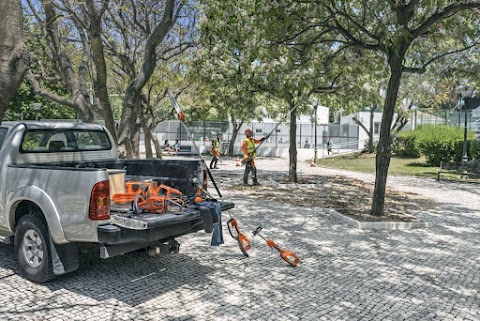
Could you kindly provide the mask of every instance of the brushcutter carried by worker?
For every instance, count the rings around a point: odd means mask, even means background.
[[[262,138],[258,144],[251,153],[248,154],[248,157],[243,158],[241,162],[242,167],[243,166],[245,165],[254,158],[259,147],[270,137],[273,132],[275,132],[278,127],[282,122],[283,121],[281,121],[276,124],[276,125],[266,136]],[[295,105],[294,107],[290,109],[288,115],[289,115],[296,109],[298,105]],[[284,120],[286,120],[287,117],[286,116]]]

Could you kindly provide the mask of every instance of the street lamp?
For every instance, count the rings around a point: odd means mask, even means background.
[[[318,152],[317,145],[317,115],[318,105],[318,101],[316,98],[314,101],[314,105],[313,107],[315,112],[314,129],[314,163],[316,163],[317,159],[317,150]]]
[[[414,131],[417,127],[417,113],[418,107],[415,105],[414,104],[411,108],[414,112],[414,119],[412,123],[412,128]]]
[[[470,86],[466,85],[461,85],[456,88],[463,102],[465,112],[464,121],[464,130],[463,149],[463,153],[462,162],[465,163],[468,161],[467,142],[467,123],[468,119],[467,114],[467,105],[465,99],[468,99],[473,97],[474,93],[474,88]]]
[[[37,121],[39,120],[40,110],[41,112],[42,103],[40,103],[36,102],[38,103],[33,103],[33,108],[36,114],[36,119]]]

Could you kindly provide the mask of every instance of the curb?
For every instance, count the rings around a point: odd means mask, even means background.
[[[329,211],[330,216],[338,219],[350,225],[359,229],[367,229],[390,230],[401,230],[417,228],[427,228],[431,227],[431,223],[419,221],[415,222],[365,222],[356,220],[346,216],[331,208]]]

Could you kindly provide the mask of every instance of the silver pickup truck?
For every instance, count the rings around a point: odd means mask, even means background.
[[[22,272],[31,280],[39,283],[47,281],[58,275],[76,270],[79,265],[77,246],[80,242],[98,244],[102,259],[144,248],[154,249],[153,253],[178,252],[179,245],[175,237],[206,229],[204,217],[194,203],[195,195],[199,188],[206,189],[208,175],[203,160],[122,160],[117,158],[117,151],[111,135],[103,126],[95,124],[56,122],[2,122],[0,129],[0,242],[14,243],[15,254]],[[158,214],[135,211],[130,207],[116,207],[111,201],[113,190],[120,176],[120,182],[150,180],[182,191],[184,204],[180,210]],[[233,207],[232,203],[220,202],[223,211]]]

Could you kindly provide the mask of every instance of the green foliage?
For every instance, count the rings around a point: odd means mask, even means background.
[[[9,108],[4,116],[4,120],[9,121],[25,119],[23,120],[35,120],[37,115],[33,107],[33,103],[41,103],[42,105],[40,112],[38,116],[42,119],[76,119],[76,114],[72,109],[40,98],[33,93],[29,85],[24,81],[10,104]],[[60,94],[64,93],[63,89],[60,87],[55,90]]]
[[[4,116],[4,120],[31,120],[36,119],[37,115],[33,108],[33,103],[42,103],[41,111],[38,116],[42,119],[75,119],[76,113],[70,108],[41,98],[33,93],[29,84],[24,81],[10,104],[9,108]],[[40,81],[43,87],[47,90],[60,96],[67,96],[68,92],[62,84],[60,80],[55,78],[54,66],[53,62],[47,54],[45,49],[46,41],[42,36],[41,29],[38,24],[33,23],[28,17],[24,25],[25,43],[31,56],[30,69],[36,74],[42,74],[51,79],[50,81]]]
[[[470,154],[472,158],[473,159],[479,161],[480,161],[480,141],[478,140],[472,140],[470,146]]]
[[[425,125],[426,126],[421,126],[413,132],[416,136],[416,142],[421,153],[427,158],[427,163],[433,166],[439,166],[441,161],[448,161],[446,162],[458,161],[458,152],[456,152],[457,144],[463,140],[463,129],[460,127],[456,127],[444,125],[439,126]],[[470,132],[468,136],[473,136]]]
[[[204,12],[205,18],[201,20],[199,25],[200,35],[199,44],[189,76],[195,81],[198,100],[195,105],[202,107],[199,111],[199,119],[226,119],[230,117],[238,121],[250,121],[261,114],[255,110],[259,103],[257,97],[253,79],[257,65],[254,61],[252,55],[252,49],[256,42],[256,34],[253,30],[255,20],[252,14],[253,7],[245,1],[232,2],[214,1],[204,1]]]
[[[412,158],[416,158],[420,157],[420,151],[416,139],[416,132],[402,132],[397,136],[392,145],[392,151],[398,156]]]
[[[397,156],[413,158],[417,158],[421,155],[425,156],[429,165],[434,166],[440,166],[440,161],[453,162],[461,162],[463,155],[463,137],[464,133],[463,128],[444,125],[439,126],[426,125],[418,127],[415,131],[400,133],[396,139],[396,143],[392,145],[393,151]],[[469,159],[480,159],[480,142],[468,140],[467,143],[467,148]],[[468,133],[470,139],[474,133]]]

